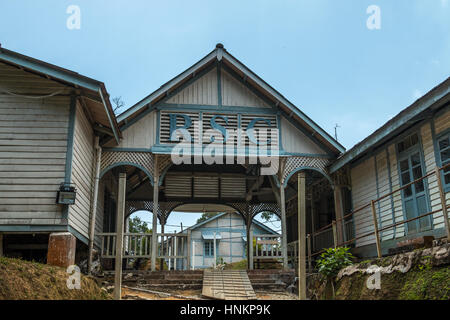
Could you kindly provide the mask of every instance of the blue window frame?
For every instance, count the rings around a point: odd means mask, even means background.
[[[444,166],[450,163],[450,133],[447,133],[437,139],[437,144],[439,156],[440,164],[442,166]],[[446,191],[450,190],[450,167],[449,167],[444,170],[443,171],[443,182],[445,191]]]
[[[213,241],[205,241],[204,244],[204,256],[205,256],[209,257],[214,256],[214,248]]]
[[[398,163],[398,167],[401,185],[404,186],[422,177],[425,173],[425,168],[421,146],[418,134],[414,133],[397,143]],[[408,220],[424,214],[429,211],[429,200],[426,183],[426,178],[403,189],[402,194],[404,217]],[[410,234],[428,230],[432,228],[432,224],[431,215],[423,218],[407,223],[407,233]]]

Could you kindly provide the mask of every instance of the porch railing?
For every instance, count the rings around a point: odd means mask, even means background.
[[[169,270],[181,270],[189,268],[190,264],[190,232],[186,233],[157,233],[158,245],[157,258],[163,259],[166,265]],[[151,258],[151,251],[152,234],[146,233],[124,233],[123,259]],[[115,258],[116,254],[116,245],[117,233],[98,233],[101,238],[100,258]]]

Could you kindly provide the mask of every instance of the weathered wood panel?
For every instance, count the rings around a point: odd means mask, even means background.
[[[363,206],[377,198],[376,181],[374,157],[371,157],[351,169],[352,193],[353,208],[358,208]],[[354,214],[355,235],[358,237],[369,232],[374,231],[374,228],[371,210],[370,207]],[[375,236],[371,236],[360,239],[356,243],[356,247],[367,245],[375,242]]]
[[[89,220],[90,214],[93,178],[94,144],[94,135],[92,127],[87,118],[81,106],[77,103],[75,119],[73,151],[72,170],[71,181],[77,186],[77,196],[76,203],[70,207],[69,214],[69,225],[86,237],[89,235]]]
[[[149,148],[155,144],[156,142],[157,115],[156,111],[153,111],[122,132],[123,138],[117,148]],[[109,146],[112,146],[112,142]]]
[[[233,77],[226,71],[222,70],[221,73],[221,81],[222,101],[222,105],[227,106],[241,106],[270,108],[267,104],[249,89]]]
[[[201,77],[196,81],[191,84],[166,101],[169,103],[180,104],[189,104],[212,105],[217,105],[218,97],[217,70],[218,69],[214,69],[209,72]]]
[[[70,102],[68,97],[54,97],[42,99],[30,99],[0,93],[0,224],[15,224],[19,225],[34,224],[57,224],[62,223],[62,206],[55,204],[57,191],[65,176],[65,164]],[[25,76],[29,79],[38,79],[39,85],[46,85],[48,81],[39,77],[24,75],[21,70],[17,72],[22,75],[15,80],[0,81],[0,87],[10,92],[25,92],[17,89],[23,86],[13,81],[21,81]],[[5,72],[7,68],[0,68],[0,73]]]
[[[288,120],[281,116],[281,137],[283,150],[287,152],[299,153],[320,154],[327,154],[321,148],[314,143],[303,133],[292,125]]]
[[[380,197],[386,194],[390,193],[390,186],[388,166],[387,155],[385,151],[383,151],[376,155],[376,160],[377,185],[377,196]],[[393,208],[392,204],[391,197],[387,197],[377,202],[376,207],[378,215],[377,216],[379,220],[379,227],[385,227],[390,225],[394,223],[393,218]],[[392,239],[394,235],[394,229],[389,229],[381,233],[381,239],[384,240]]]

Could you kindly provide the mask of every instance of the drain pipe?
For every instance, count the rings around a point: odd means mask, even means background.
[[[95,234],[96,217],[97,209],[97,203],[99,183],[100,167],[101,161],[101,157],[102,149],[99,144],[99,138],[97,135],[95,138],[95,151],[96,149],[95,168],[94,189],[91,210],[91,214],[89,236],[89,247],[88,270],[88,274],[91,274],[91,271],[93,259],[94,240]]]

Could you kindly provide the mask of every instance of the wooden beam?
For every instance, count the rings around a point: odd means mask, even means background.
[[[116,233],[116,243],[115,266],[115,280],[114,295],[114,299],[119,300],[121,299],[122,270],[123,244],[124,222],[125,205],[126,187],[126,173],[120,173],[119,176],[118,197],[117,202],[117,210]]]
[[[298,174],[298,240],[299,247],[298,260],[298,281],[299,287],[298,291],[300,300],[306,300],[306,175],[304,171],[300,171]]]
[[[154,271],[156,270],[157,243],[158,239],[157,238],[157,219],[158,207],[159,185],[159,170],[158,161],[159,159],[157,155],[154,155],[154,174],[153,197],[153,210],[152,233],[152,240],[151,263],[151,270]]]

